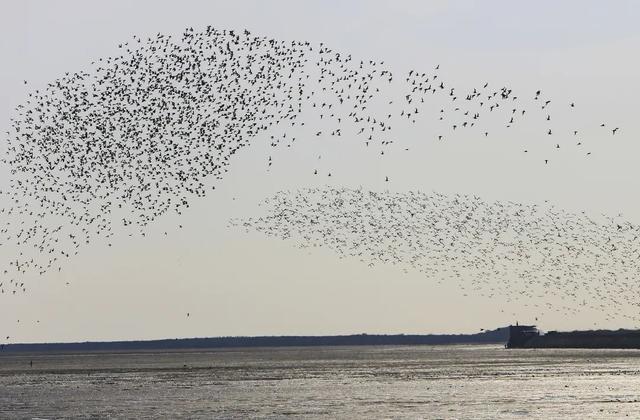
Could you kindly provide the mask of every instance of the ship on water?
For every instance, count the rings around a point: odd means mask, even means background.
[[[593,330],[564,332],[552,331],[543,334],[535,325],[516,325],[509,325],[509,339],[505,347],[510,348],[579,348],[592,349],[596,348],[609,349],[640,349],[640,330],[630,330],[626,329],[610,330]]]

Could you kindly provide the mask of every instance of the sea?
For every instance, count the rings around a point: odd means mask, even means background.
[[[596,418],[601,419],[640,418],[640,350],[508,349],[498,345],[457,345],[453,346],[391,346],[254,348],[169,351],[66,353],[0,353],[0,419],[120,418],[135,419],[182,418],[223,419],[282,418],[371,419],[420,418],[433,419]]]

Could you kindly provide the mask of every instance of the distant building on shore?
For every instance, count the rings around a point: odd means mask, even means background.
[[[535,325],[518,325],[509,325],[509,340],[506,345],[507,348],[514,348],[525,347],[527,342],[529,342],[532,338],[540,336],[540,332]]]

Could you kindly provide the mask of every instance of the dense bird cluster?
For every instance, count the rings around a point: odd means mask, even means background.
[[[452,281],[468,293],[497,298],[502,302],[537,303],[538,313],[556,311],[571,315],[586,310],[597,311],[608,319],[626,318],[637,321],[639,317],[628,315],[637,312],[640,300],[637,276],[640,266],[640,226],[609,216],[591,217],[585,213],[572,213],[547,205],[524,204],[508,201],[487,202],[476,196],[415,192],[402,193],[366,191],[361,189],[346,189],[314,188],[295,191],[282,191],[262,203],[264,214],[246,219],[232,219],[231,225],[293,242],[302,247],[327,247],[342,257],[357,258],[368,265],[393,264],[406,269],[418,270],[434,281]]]
[[[399,77],[380,61],[356,59],[350,54],[334,51],[323,44],[295,41],[288,42],[251,35],[248,31],[217,30],[209,26],[200,32],[190,28],[178,36],[159,34],[146,38],[136,37],[118,46],[118,54],[96,60],[85,70],[68,73],[42,87],[33,87],[24,103],[17,106],[8,133],[6,162],[11,174],[9,187],[2,192],[4,225],[0,227],[0,245],[12,253],[1,270],[0,292],[11,294],[27,291],[27,274],[43,275],[62,268],[65,261],[99,238],[111,245],[111,237],[121,229],[144,236],[149,224],[171,211],[180,214],[194,198],[203,197],[222,179],[236,153],[254,141],[268,139],[270,146],[292,146],[302,131],[305,140],[339,138],[361,141],[364,148],[378,148],[380,155],[399,141],[392,127],[419,124],[423,117],[441,122],[427,136],[442,141],[463,130],[473,130],[483,138],[488,137],[488,121],[500,121],[507,129],[535,112],[540,123],[549,122],[552,102],[539,91],[519,97],[508,87],[493,89],[487,82],[463,93],[443,79],[438,65],[428,72],[410,71]],[[561,134],[537,125],[541,136],[554,135],[581,146],[577,129]],[[330,168],[308,168],[316,175],[332,176]],[[433,105],[440,110],[434,115],[426,115]]]
[[[41,258],[18,258],[10,262],[0,289],[25,290],[24,283],[15,276],[33,268],[42,275],[97,237],[112,237],[114,223],[139,228],[142,234],[148,224],[169,211],[181,212],[191,198],[206,195],[205,179],[220,179],[227,170],[231,157],[257,134],[284,121],[294,122],[302,102],[301,91],[306,43],[285,43],[228,31],[219,31],[209,28],[200,34],[189,28],[178,40],[161,34],[145,40],[138,38],[121,45],[122,55],[96,60],[94,70],[70,74],[30,93],[26,103],[17,107],[17,118],[12,118],[7,161],[13,176],[10,187],[4,194],[13,204],[2,213],[19,216],[19,226],[9,224],[1,231],[6,235],[3,242],[35,248]]]

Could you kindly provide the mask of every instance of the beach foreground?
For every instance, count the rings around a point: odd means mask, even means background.
[[[211,418],[299,417],[354,418],[409,417],[471,418],[556,417],[579,418],[591,417],[610,418],[640,417],[640,350],[508,350],[496,345],[458,345],[454,346],[383,346],[229,349],[205,351],[89,353],[57,354],[0,354],[0,418],[36,418],[109,417],[148,418],[168,417]]]

